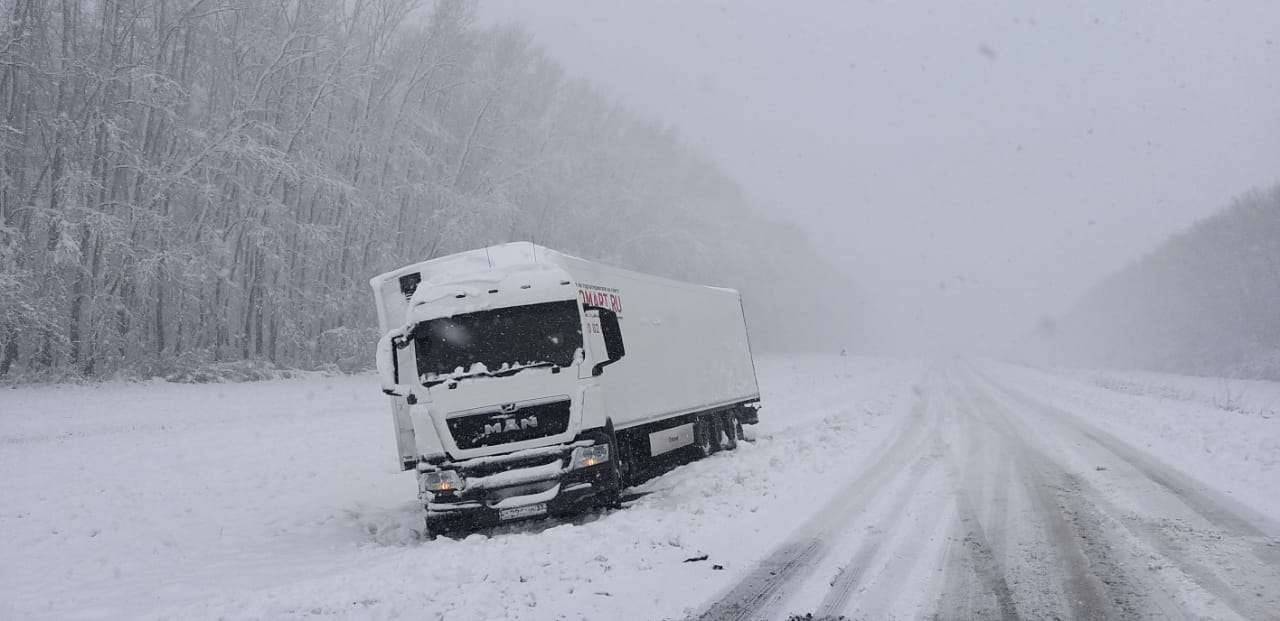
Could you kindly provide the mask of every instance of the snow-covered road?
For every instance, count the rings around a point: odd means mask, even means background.
[[[0,618],[523,618],[779,618],[807,614],[861,618],[1280,618],[1280,419],[1270,407],[1280,387],[1257,382],[1228,409],[1195,397],[1202,380],[1147,375],[1140,383],[1078,372],[1057,374],[993,363],[900,361],[831,357],[777,357],[759,365],[765,404],[757,442],[680,468],[640,487],[623,510],[586,515],[570,524],[535,521],[452,540],[421,541],[413,477],[395,471],[389,417],[371,377],[318,378],[236,385],[115,384],[4,389],[0,394]]]
[[[1265,468],[1240,477],[1260,484],[1231,483],[1229,457],[1216,465],[1228,468],[1204,478],[1224,484],[1215,489],[1171,464],[1214,469],[1213,455],[1179,455],[1167,446],[1149,450],[1161,438],[1140,429],[1182,405],[1153,403],[1131,409],[1102,394],[1106,406],[1074,410],[1056,379],[1022,369],[992,365],[946,365],[929,369],[909,418],[872,463],[849,478],[846,489],[707,607],[700,619],[756,619],[811,612],[817,617],[868,619],[938,617],[951,619],[1280,618],[1280,534],[1275,515],[1277,421],[1263,417],[1237,420],[1240,428],[1230,431],[1258,454],[1271,453]],[[1183,433],[1202,436],[1216,421],[1187,420]],[[1231,416],[1230,412],[1198,411],[1190,416]]]

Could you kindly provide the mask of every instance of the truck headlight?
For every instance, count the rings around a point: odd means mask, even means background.
[[[598,444],[587,447],[578,447],[574,449],[571,455],[571,469],[575,469],[584,468],[600,464],[609,460],[609,444]]]
[[[454,470],[444,470],[446,471],[427,472],[420,474],[420,490],[435,493],[450,492],[461,490],[465,484],[461,477]]]

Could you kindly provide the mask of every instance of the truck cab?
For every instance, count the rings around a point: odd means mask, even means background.
[[[516,518],[576,511],[585,505],[614,502],[622,484],[610,452],[612,433],[603,414],[603,399],[591,399],[596,378],[626,353],[615,310],[585,302],[594,298],[581,292],[567,272],[555,266],[529,262],[517,250],[514,261],[493,260],[493,249],[486,249],[485,263],[456,261],[450,266],[416,266],[374,279],[383,315],[394,304],[401,324],[384,331],[377,357],[384,392],[392,396],[402,468],[417,470],[420,492],[432,530],[481,526]]]

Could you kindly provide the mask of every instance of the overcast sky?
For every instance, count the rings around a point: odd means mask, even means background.
[[[593,79],[638,111],[669,121],[723,164],[767,211],[806,226],[818,247],[857,280],[869,302],[869,328],[880,346],[915,351],[976,350],[1028,329],[1041,316],[1059,313],[1091,284],[1244,191],[1280,181],[1280,2],[1265,0],[1218,2],[962,2],[778,1],[722,2],[587,0],[486,0],[484,16],[526,23],[546,49],[576,74]]]

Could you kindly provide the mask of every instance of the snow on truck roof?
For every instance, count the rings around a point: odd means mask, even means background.
[[[432,280],[432,276],[439,275],[476,272],[495,268],[502,264],[530,264],[537,263],[536,250],[540,247],[528,242],[512,242],[448,255],[409,265],[373,277],[369,282],[375,289],[388,280],[393,280],[409,274],[420,273],[423,281]]]
[[[453,316],[496,308],[572,299],[578,295],[577,286],[591,286],[577,281],[583,277],[596,278],[604,273],[676,287],[714,291],[738,297],[737,290],[688,283],[621,269],[579,258],[528,242],[514,242],[449,255],[413,264],[376,276],[369,281],[374,291],[380,329],[385,332],[439,317]]]
[[[410,319],[415,322],[442,316],[450,316],[490,309],[497,305],[506,306],[574,299],[577,294],[567,271],[555,266],[535,264],[521,264],[466,273],[442,274],[420,282],[409,301]],[[500,291],[501,297],[495,297]]]
[[[419,291],[427,285],[443,286],[447,284],[465,285],[479,278],[496,278],[497,273],[508,277],[517,274],[530,274],[540,269],[556,271],[561,274],[567,274],[562,263],[568,261],[602,264],[558,251],[526,241],[506,243],[444,256],[413,264],[373,277],[369,284],[376,290],[380,290],[384,282],[397,280],[406,275],[418,274],[421,279]],[[704,288],[738,294],[736,289],[685,282],[610,266],[610,269],[628,273],[635,277],[664,282],[675,285]],[[555,284],[549,276],[537,284]]]

